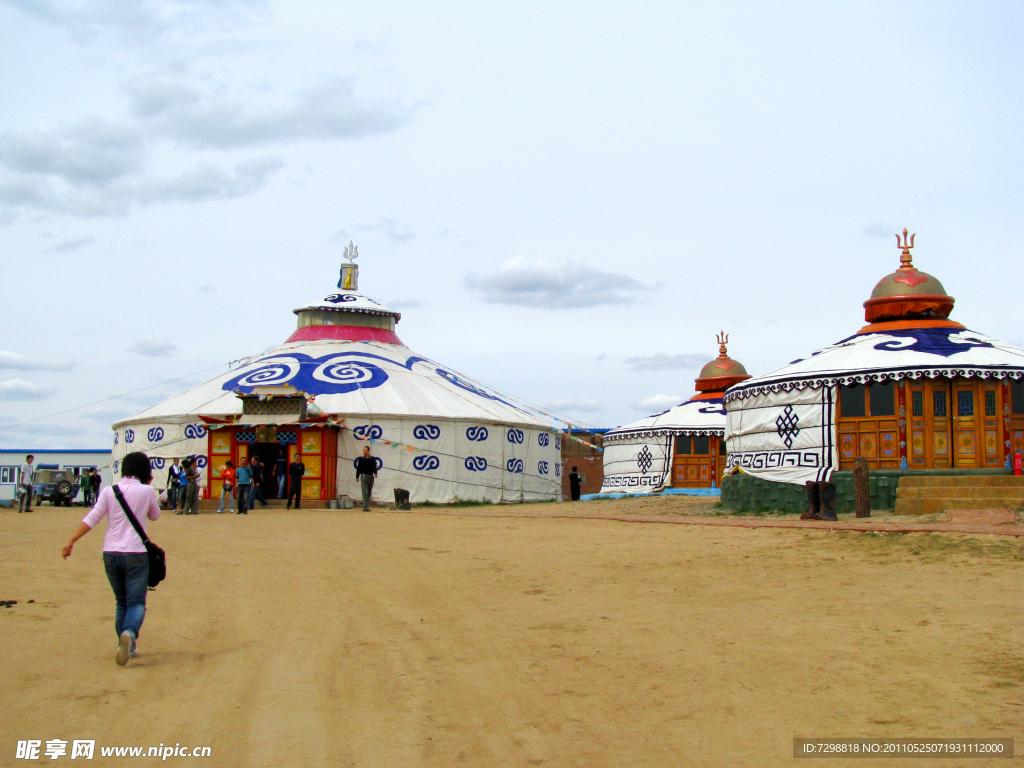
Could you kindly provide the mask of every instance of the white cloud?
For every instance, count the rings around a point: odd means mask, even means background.
[[[72,39],[79,43],[95,43],[98,38],[112,35],[119,40],[139,44],[149,43],[174,31],[192,32],[214,25],[221,27],[238,25],[246,18],[248,10],[266,5],[262,0],[133,0],[129,3],[118,0],[5,0],[8,4],[41,21],[67,31]]]
[[[555,400],[547,403],[543,406],[546,410],[550,410],[558,412],[563,412],[586,413],[599,411],[603,409],[602,405],[599,401],[593,400],[576,401],[572,400]]]
[[[363,231],[371,231],[380,232],[393,242],[403,244],[415,238],[416,236],[407,225],[399,224],[395,219],[382,219],[378,224],[371,226],[361,226],[359,229]]]
[[[861,233],[867,236],[877,238],[889,238],[896,234],[897,228],[882,222],[875,222],[870,225],[863,227]]]
[[[57,392],[55,388],[38,385],[18,378],[0,381],[0,400],[34,400],[43,399]]]
[[[424,306],[424,304],[418,300],[412,299],[403,300],[399,299],[386,303],[386,306],[391,309],[399,310],[416,308]]]
[[[686,399],[678,395],[658,394],[650,396],[631,406],[636,410],[647,412],[647,413],[664,411],[683,402]]]
[[[78,364],[74,361],[46,362],[31,359],[12,351],[0,350],[0,369],[27,371],[43,370],[62,371],[70,370]]]
[[[634,371],[651,371],[685,369],[692,369],[700,367],[709,362],[710,358],[707,354],[695,354],[689,353],[673,355],[667,355],[662,352],[651,356],[637,356],[628,358],[623,362]]]
[[[138,354],[153,357],[168,357],[173,355],[178,349],[174,344],[164,341],[140,341],[126,350]]]
[[[467,286],[482,293],[486,302],[547,309],[567,309],[605,305],[634,303],[642,292],[653,290],[628,275],[606,272],[581,264],[570,262],[558,267],[552,267],[538,260],[527,260],[517,256],[495,272],[482,276],[470,272],[465,279]]]
[[[10,224],[22,213],[31,211],[87,217],[128,215],[133,206],[173,201],[195,202],[254,194],[265,185],[270,175],[284,165],[279,157],[255,157],[239,162],[230,170],[207,158],[196,163],[192,150],[229,150],[308,140],[356,139],[395,130],[410,121],[411,109],[393,101],[366,99],[357,96],[349,79],[337,78],[278,100],[264,92],[225,95],[220,84],[207,84],[208,94],[188,82],[146,79],[124,83],[130,115],[122,118],[92,117],[61,128],[8,131],[0,134],[0,223]],[[151,172],[156,157],[175,149],[182,153],[178,165],[192,168],[169,178]],[[404,243],[416,236],[408,228],[388,218],[367,229],[382,233],[394,242]]]
[[[95,239],[91,237],[82,237],[65,240],[42,250],[47,253],[64,253],[79,249],[95,242]]]

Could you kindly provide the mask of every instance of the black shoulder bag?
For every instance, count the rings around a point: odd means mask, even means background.
[[[114,494],[124,511],[126,516],[146,547],[149,563],[148,586],[154,589],[166,576],[166,560],[164,550],[150,540],[124,498],[118,486],[115,483],[112,487]]]

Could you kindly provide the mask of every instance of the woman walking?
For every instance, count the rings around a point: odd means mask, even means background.
[[[115,630],[119,640],[114,662],[123,667],[137,652],[136,642],[145,616],[149,568],[148,556],[144,543],[135,530],[116,497],[111,486],[102,490],[93,509],[89,512],[62,551],[64,560],[71,556],[75,543],[94,528],[105,515],[109,518],[103,545],[103,560],[107,576],[115,596]],[[116,485],[140,525],[146,530],[147,520],[156,520],[161,516],[156,491],[149,485],[153,479],[149,459],[145,453],[135,452],[124,457],[122,464],[122,478]]]

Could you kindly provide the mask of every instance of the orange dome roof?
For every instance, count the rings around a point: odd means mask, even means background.
[[[864,303],[866,320],[870,323],[903,319],[936,319],[945,320],[953,309],[955,299],[947,294],[940,281],[933,276],[918,270],[913,266],[910,251],[914,246],[915,233],[907,240],[907,230],[903,229],[903,242],[897,233],[898,247],[902,248],[901,265],[896,271],[882,278],[876,285],[869,299]]]
[[[743,365],[728,356],[726,346],[729,337],[722,331],[717,338],[720,345],[720,354],[717,358],[707,363],[701,370],[696,382],[696,388],[698,392],[723,391],[733,385],[750,377]]]

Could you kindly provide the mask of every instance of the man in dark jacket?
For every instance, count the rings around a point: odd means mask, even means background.
[[[302,458],[301,453],[297,450],[293,456],[293,460],[289,466],[289,489],[286,509],[291,509],[292,499],[295,498],[295,509],[301,508],[301,480],[306,471],[305,465],[302,462]]]
[[[576,466],[572,466],[572,471],[569,475],[570,491],[570,496],[572,501],[579,501],[581,496],[581,486],[583,478],[578,472]]]
[[[363,455],[356,460],[356,479],[360,481],[363,505],[363,511],[370,511],[370,501],[374,480],[377,476],[377,469],[376,458],[371,455],[369,446],[363,446]]]

